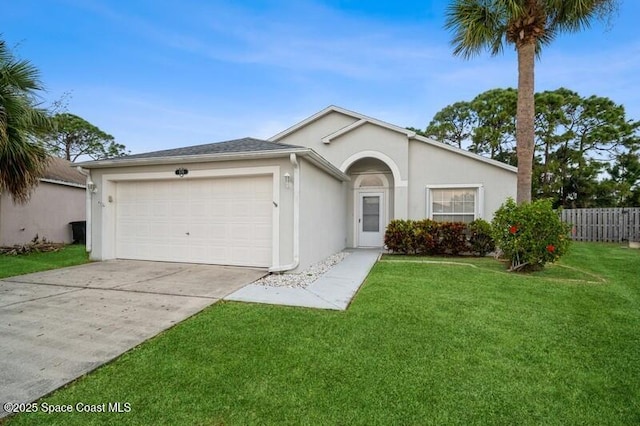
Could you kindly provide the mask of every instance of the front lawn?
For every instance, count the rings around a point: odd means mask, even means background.
[[[89,261],[84,245],[69,245],[56,252],[48,252],[32,253],[24,255],[0,255],[0,279],[18,275],[71,266],[87,263]]]
[[[51,404],[93,404],[129,402],[129,413],[24,414],[11,419],[10,424],[376,424],[640,424],[640,252],[605,244],[575,244],[563,262],[565,269],[551,269],[533,277],[505,273],[488,258],[470,265],[437,264],[391,260],[378,263],[346,313],[241,303],[219,303],[40,402]]]

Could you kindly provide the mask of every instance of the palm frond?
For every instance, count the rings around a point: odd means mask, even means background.
[[[30,141],[27,135],[14,129],[9,132],[9,137],[0,144],[0,184],[0,192],[7,191],[12,194],[14,201],[21,203],[28,201],[32,191],[37,185],[45,170],[48,160],[48,156],[43,147]],[[21,177],[16,180],[16,176]]]
[[[0,84],[6,85],[11,87],[17,91],[42,90],[43,88],[39,80],[39,73],[37,69],[27,61],[18,61],[14,62],[8,62],[1,68],[0,77]]]
[[[545,5],[545,9],[548,15],[548,28],[554,28],[559,32],[575,32],[589,28],[594,19],[600,19],[606,21],[617,12],[619,5],[619,0],[548,0]]]
[[[42,90],[38,70],[27,61],[15,59],[6,46],[5,41],[0,40],[0,192],[8,191],[16,202],[26,202],[45,170],[48,160],[47,154],[43,146],[37,141],[37,136],[42,132],[51,127],[51,122],[45,110],[37,107],[38,91]]]
[[[503,48],[503,40],[505,21],[504,9],[496,2],[488,0],[459,0],[454,2],[447,8],[445,28],[453,33],[452,44],[454,48],[454,54],[468,58],[478,54],[484,49],[488,49],[493,55],[501,52]]]

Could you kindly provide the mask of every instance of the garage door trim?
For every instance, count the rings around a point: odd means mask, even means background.
[[[189,179],[261,176],[268,175],[272,176],[273,201],[274,205],[272,213],[272,265],[280,265],[279,252],[279,227],[280,221],[279,214],[280,196],[280,166],[262,166],[256,167],[198,170],[189,170],[189,174],[181,178],[177,176],[174,171],[113,174],[106,174],[102,176],[101,183],[100,199],[99,203],[105,210],[102,219],[101,229],[102,237],[101,241],[103,260],[116,258],[116,220],[115,191],[117,183],[123,181],[146,181],[176,179]]]

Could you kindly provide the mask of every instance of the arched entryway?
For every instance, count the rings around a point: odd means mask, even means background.
[[[370,157],[365,157],[354,161],[344,172],[349,175],[351,179],[347,203],[348,215],[350,219],[348,245],[352,247],[382,247],[384,243],[384,232],[388,223],[394,216],[394,176],[390,167],[382,160]]]

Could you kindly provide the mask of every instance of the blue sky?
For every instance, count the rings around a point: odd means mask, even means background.
[[[112,134],[133,153],[226,140],[247,136],[267,138],[327,106],[333,104],[402,126],[425,127],[436,112],[455,101],[472,99],[477,94],[496,87],[515,87],[517,80],[515,54],[509,47],[502,56],[494,57],[485,54],[467,61],[451,55],[450,35],[443,27],[446,1],[377,2],[373,1],[252,1],[160,0],[154,1],[24,0],[6,2],[0,15],[0,33],[18,56],[29,60],[40,69],[47,91],[43,101],[50,102],[71,91],[67,109]],[[610,30],[597,23],[583,33],[563,35],[544,51],[536,69],[537,91],[566,87],[584,95],[607,96],[626,107],[628,118],[640,120],[640,38],[637,31],[640,1],[624,0]]]

